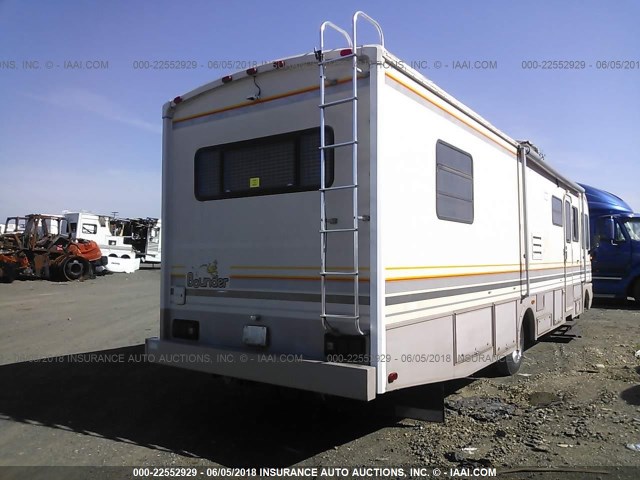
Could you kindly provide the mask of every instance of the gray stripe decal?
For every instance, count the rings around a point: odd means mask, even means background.
[[[413,294],[409,294],[391,297],[386,297],[385,302],[387,306],[420,301],[451,296],[480,292],[490,289],[492,290],[517,286],[524,285],[524,280],[519,280],[490,284],[486,284],[469,287],[459,288],[454,288],[438,291]],[[564,274],[542,277],[535,277],[531,279],[531,283],[539,283],[556,279],[564,278]]]
[[[213,297],[222,298],[230,298],[253,299],[287,301],[312,302],[319,303],[321,299],[320,294],[306,293],[273,292],[257,291],[223,290],[195,289],[186,289],[187,296]],[[327,295],[327,302],[335,304],[354,304],[353,296],[345,295]],[[360,305],[370,305],[370,297],[366,296],[359,296]]]

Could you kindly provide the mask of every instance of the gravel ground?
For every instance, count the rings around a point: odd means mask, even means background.
[[[640,443],[640,360],[633,355],[640,349],[640,310],[630,304],[600,303],[583,316],[569,332],[543,339],[526,353],[524,365],[519,374],[509,378],[495,377],[491,371],[480,372],[475,378],[446,384],[446,423],[438,424],[390,418],[382,413],[378,405],[338,400],[327,402],[311,394],[279,390],[261,385],[227,383],[203,374],[147,364],[142,361],[144,338],[156,335],[158,322],[159,270],[144,269],[133,274],[117,274],[77,283],[21,282],[0,286],[0,466],[33,465],[132,466],[136,465],[257,467],[272,466],[437,466],[444,469],[495,466],[504,478],[640,478],[640,452],[629,449],[626,445]],[[562,472],[587,468],[596,472],[604,466],[610,474]],[[555,472],[507,472],[524,467]]]

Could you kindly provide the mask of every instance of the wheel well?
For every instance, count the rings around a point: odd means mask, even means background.
[[[585,292],[584,310],[586,311],[587,310],[590,308],[590,298],[588,290],[587,292]]]
[[[525,349],[532,345],[535,341],[535,316],[532,309],[528,308],[524,315],[523,320],[523,328],[525,335]]]

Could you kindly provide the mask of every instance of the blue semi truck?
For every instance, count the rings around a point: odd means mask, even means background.
[[[593,288],[595,296],[622,299],[633,297],[636,303],[640,304],[640,214],[636,214],[628,204],[620,198],[608,192],[586,185],[580,185],[585,189],[589,208],[591,245]]]

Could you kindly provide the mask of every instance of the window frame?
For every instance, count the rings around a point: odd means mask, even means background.
[[[552,210],[552,224],[556,226],[562,227],[563,225],[563,204],[562,199],[559,198],[555,196],[552,196],[551,204]],[[556,222],[557,218],[553,217],[556,212],[554,208],[554,202],[557,206],[559,203],[559,211],[560,219],[559,223]]]
[[[82,223],[81,234],[86,234],[93,235],[97,234],[98,225],[97,224],[89,223]],[[93,227],[92,230],[94,231],[92,231],[86,228],[89,227]]]
[[[306,185],[301,185],[301,157],[300,144],[302,136],[314,132],[320,133],[320,126],[306,129],[249,139],[233,142],[202,147],[194,153],[193,174],[194,197],[200,202],[236,198],[242,198],[311,191],[318,191],[321,186],[321,178],[318,174],[318,184]],[[239,191],[224,192],[224,150],[285,142],[291,138],[294,142],[294,171],[295,185],[265,188],[257,187]],[[219,171],[221,186],[221,193],[217,195],[204,195],[200,193],[198,179],[198,157],[204,153],[217,150],[221,152]],[[331,187],[335,179],[335,149],[325,149],[325,163],[327,167],[325,173],[325,188]],[[334,132],[332,127],[325,125],[325,144],[334,144]],[[317,160],[320,161],[320,153]]]
[[[436,200],[435,198],[436,215],[438,219],[457,223],[468,224],[473,224],[475,220],[475,193],[474,170],[474,164],[473,157],[470,153],[463,150],[440,139],[438,139],[436,143],[435,154],[435,190]],[[471,181],[471,216],[470,220],[464,220],[448,216],[440,213],[438,206],[438,197],[439,193],[438,184],[438,172],[441,168],[445,171],[464,178],[469,178]],[[454,169],[443,163],[438,163],[438,148],[439,144],[456,151],[470,159],[471,167],[471,173],[468,177],[464,172]],[[459,199],[465,201],[467,200]]]

